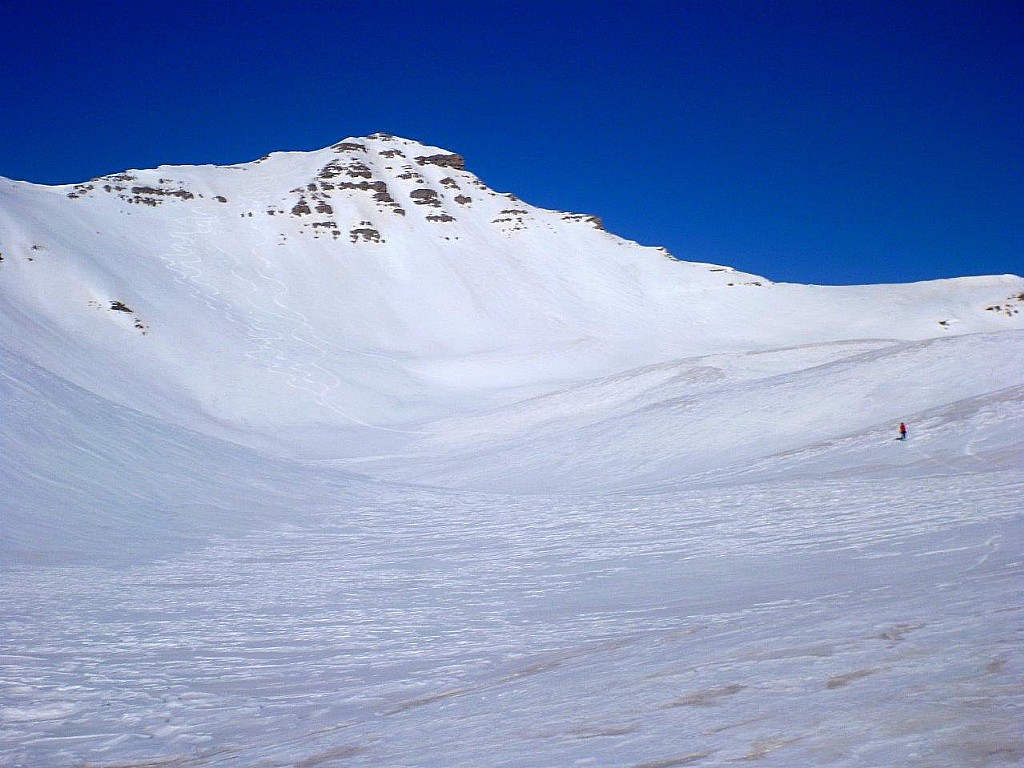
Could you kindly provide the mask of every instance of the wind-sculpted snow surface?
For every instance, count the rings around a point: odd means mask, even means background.
[[[200,550],[122,569],[8,567],[4,579],[5,688],[1,758],[7,765],[387,765],[436,766],[658,765],[686,759],[707,766],[760,757],[765,765],[1013,765],[1021,759],[1020,550],[1020,472],[881,480],[844,476],[825,484],[801,482],[718,486],[664,494],[593,497],[501,497],[387,488],[249,536],[216,536]]]
[[[710,264],[681,263],[606,233],[592,217],[541,210],[485,187],[454,153],[379,134],[308,153],[279,153],[247,165],[131,171],[57,189],[0,180],[0,427],[2,434],[0,517],[0,766],[71,768],[246,766],[623,766],[997,766],[1024,763],[1024,661],[1019,634],[1024,615],[1024,392],[1021,278],[1009,276],[846,288],[781,285]]]

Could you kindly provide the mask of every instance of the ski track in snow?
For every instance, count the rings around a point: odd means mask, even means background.
[[[919,479],[707,488],[698,492],[604,497],[495,497],[390,488],[353,505],[322,510],[309,521],[216,542],[202,551],[126,568],[14,568],[5,575],[1,765],[12,766],[387,765],[391,766],[720,765],[757,759],[760,765],[1003,765],[1024,759],[1017,723],[1024,707],[1024,666],[1019,649],[1022,618],[1020,473],[988,473],[941,482]]]

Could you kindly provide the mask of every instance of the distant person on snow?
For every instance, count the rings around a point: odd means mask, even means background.
[[[900,435],[899,440],[906,440],[907,434],[907,428],[905,423],[901,422],[899,426],[899,433]]]

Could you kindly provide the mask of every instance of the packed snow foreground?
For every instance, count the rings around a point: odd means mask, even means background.
[[[158,167],[55,188],[0,179],[0,420],[2,432],[0,766],[714,766],[754,760],[760,766],[999,766],[1024,762],[1023,552],[1024,548],[1024,279],[1010,275],[900,285],[831,287],[779,284],[717,265],[685,262],[609,234],[594,217],[539,209],[486,187],[454,153],[381,134],[230,167]]]

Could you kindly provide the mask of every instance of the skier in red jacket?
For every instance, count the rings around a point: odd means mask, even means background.
[[[899,426],[899,433],[900,435],[899,440],[905,440],[907,436],[907,428],[905,423],[901,422]]]

